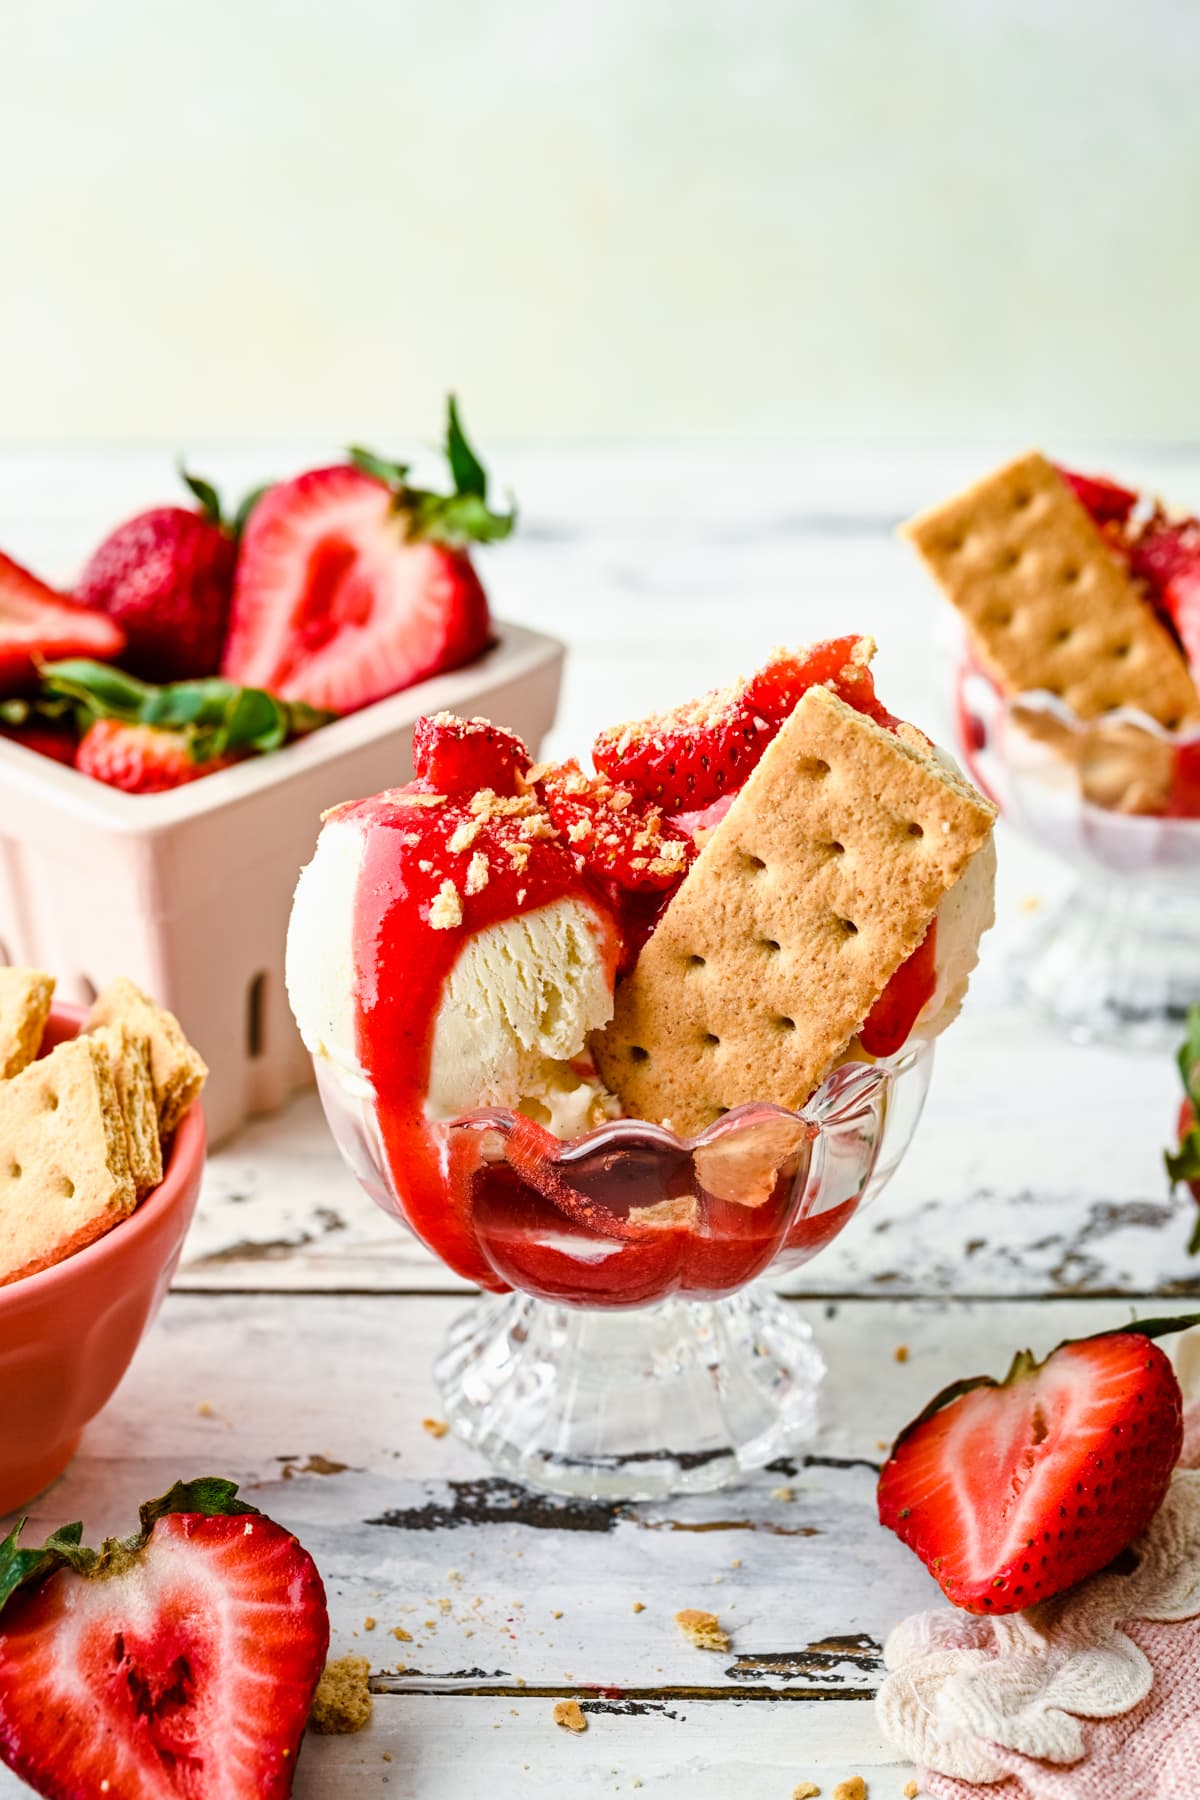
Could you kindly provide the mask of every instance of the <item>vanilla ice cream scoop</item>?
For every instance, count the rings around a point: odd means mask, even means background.
[[[615,962],[612,925],[599,904],[569,893],[474,930],[455,929],[452,955],[431,1022],[423,1108],[427,1118],[449,1120],[485,1106],[526,1110],[561,1136],[573,1136],[604,1120],[612,1103],[585,1060],[587,1037],[611,1018]],[[371,822],[361,806],[330,817],[322,828],[314,857],[299,876],[287,939],[286,978],[291,1006],[307,1049],[333,1067],[346,1091],[368,1097],[372,1088],[358,1049],[358,1016],[363,984],[372,978],[359,949],[357,917]],[[442,943],[436,926],[414,917],[408,951],[416,964]],[[398,885],[403,885],[403,855],[394,868]]]

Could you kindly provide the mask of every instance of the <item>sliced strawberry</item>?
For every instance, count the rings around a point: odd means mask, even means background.
[[[664,819],[659,807],[636,801],[629,790],[615,786],[605,778],[587,776],[573,759],[544,767],[537,786],[551,820],[596,880],[630,890],[662,891],[678,883],[695,854],[694,840]]]
[[[1059,466],[1058,472],[1072,489],[1096,524],[1124,523],[1138,501],[1138,494],[1113,482],[1109,478],[1082,475]]]
[[[1012,1613],[1051,1596],[1105,1567],[1146,1528],[1163,1499],[1182,1444],[1182,1396],[1170,1361],[1151,1339],[1198,1322],[1187,1318],[1158,1321],[1061,1345],[1042,1362],[1020,1351],[1002,1383],[985,1376],[955,1383],[944,1391],[896,1441],[878,1484],[879,1518],[919,1555],[952,1603],[973,1612]]]
[[[329,1622],[323,1585],[312,1559],[292,1535],[237,1499],[234,1484],[211,1478],[183,1485],[141,1509],[142,1530],[127,1541],[108,1540],[98,1553],[80,1545],[81,1526],[66,1526],[39,1551],[18,1549],[19,1525],[0,1550],[0,1758],[37,1793],[59,1800],[277,1800],[290,1794],[305,1724],[328,1647]]]
[[[896,1054],[907,1041],[922,1010],[934,994],[937,984],[937,921],[934,917],[920,945],[894,973],[873,1006],[859,1034],[861,1046],[870,1056],[886,1057]]]
[[[417,719],[413,734],[414,775],[432,791],[452,796],[470,795],[488,788],[498,795],[511,796],[519,793],[519,778],[526,775],[532,763],[527,748],[518,736],[482,718],[463,720],[447,712]]]
[[[671,712],[602,731],[592,749],[596,765],[610,780],[659,805],[667,814],[703,812],[724,794],[740,788],[805,691],[813,685],[826,684],[845,701],[886,726],[895,723],[878,702],[867,663],[873,647],[867,639],[851,636],[819,643],[795,654],[780,653],[751,679],[708,694]]]
[[[1177,1149],[1165,1153],[1165,1166],[1172,1185],[1185,1182],[1194,1200],[1200,1203],[1200,1005],[1189,1009],[1186,1037],[1176,1056],[1185,1092],[1179,1108],[1176,1126]],[[1188,1247],[1191,1254],[1200,1253],[1200,1219],[1198,1218]]]
[[[352,464],[314,470],[271,488],[258,500],[243,531],[223,672],[232,680],[345,714],[475,656],[486,646],[490,631],[487,599],[467,554],[467,544],[503,537],[512,530],[516,514],[496,514],[487,505],[487,477],[466,442],[451,399],[446,450],[456,487],[451,495],[436,494],[409,486],[406,467],[354,450]]]
[[[1155,519],[1131,548],[1131,569],[1146,582],[1156,604],[1174,629],[1192,670],[1200,671],[1200,520],[1191,519],[1175,525]]]
[[[86,731],[75,754],[75,766],[81,773],[129,793],[142,794],[168,791],[230,766],[237,758],[227,755],[196,761],[190,755],[186,739],[179,733],[143,724],[130,724],[114,719],[97,719]]]
[[[125,633],[117,622],[76,604],[51,589],[18,564],[0,552],[0,693],[14,691],[35,681],[37,662],[76,655],[107,659],[119,655],[125,645]]]

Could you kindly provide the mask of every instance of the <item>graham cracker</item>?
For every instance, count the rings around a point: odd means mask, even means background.
[[[134,1031],[123,1019],[99,1028],[91,1035],[105,1046],[109,1055],[126,1132],[131,1172],[139,1199],[162,1181],[163,1170],[157,1103],[152,1080],[149,1038],[143,1033]]]
[[[56,984],[54,977],[43,971],[0,966],[0,1080],[14,1076],[37,1057]]]
[[[892,974],[919,944],[940,901],[990,834],[995,810],[926,747],[891,734],[819,686],[804,694],[695,862],[616,995],[613,1021],[591,1041],[600,1076],[631,1113],[694,1135],[731,1108],[756,1100],[799,1108],[854,1036]]]
[[[132,1211],[136,1203],[125,1129],[106,1046],[92,1038],[80,1037],[64,1043],[0,1086],[0,1286],[58,1262],[100,1237]]]
[[[1045,691],[1061,697],[1080,719],[1090,720],[1123,706],[1138,708],[1169,729],[1200,719],[1200,696],[1184,656],[1142,592],[1062,476],[1040,452],[1031,452],[900,527],[964,620],[974,654],[987,673],[1010,693]]]
[[[160,1136],[168,1138],[200,1091],[208,1073],[207,1066],[188,1041],[175,1016],[148,997],[129,979],[121,976],[108,985],[93,1004],[83,1028],[89,1032],[100,1026],[122,1021],[149,1040],[152,1079],[158,1108]]]

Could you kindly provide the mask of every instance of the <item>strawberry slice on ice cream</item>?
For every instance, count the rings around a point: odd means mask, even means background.
[[[36,682],[38,665],[43,661],[79,655],[105,659],[119,656],[126,642],[124,631],[116,621],[76,604],[55,591],[9,557],[0,552],[0,694],[15,692]]]
[[[346,464],[311,471],[268,489],[253,508],[242,536],[223,671],[229,680],[346,714],[477,655],[488,642],[490,629],[487,599],[468,555],[468,545],[504,538],[513,530],[516,512],[498,513],[489,507],[487,475],[467,442],[451,397],[445,449],[455,488],[447,495],[410,486],[408,467],[356,449]]]
[[[37,1550],[19,1548],[20,1525],[0,1547],[0,1759],[38,1794],[61,1800],[283,1800],[290,1794],[305,1724],[328,1649],[329,1625],[324,1589],[316,1565],[294,1536],[238,1499],[234,1483],[209,1478],[182,1484],[142,1507],[139,1533],[93,1550],[81,1545],[81,1525],[66,1525]]]

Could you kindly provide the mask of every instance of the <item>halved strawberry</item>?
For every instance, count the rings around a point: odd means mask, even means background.
[[[38,662],[76,655],[105,659],[117,656],[125,646],[125,633],[115,621],[76,604],[51,589],[16,562],[0,552],[0,693],[13,692],[35,681]]]
[[[624,889],[662,891],[680,882],[695,854],[694,840],[665,819],[657,806],[649,805],[604,778],[585,775],[574,759],[543,767],[536,785],[552,821],[595,879]]]
[[[1185,1091],[1178,1113],[1176,1128],[1177,1148],[1164,1154],[1166,1170],[1172,1185],[1185,1182],[1193,1198],[1200,1204],[1200,1005],[1189,1008],[1186,1037],[1177,1054],[1177,1061]],[[1190,1255],[1200,1252],[1200,1216],[1198,1216],[1188,1247]]]
[[[741,787],[805,691],[813,685],[826,684],[846,702],[886,726],[896,723],[878,702],[868,664],[874,647],[868,638],[849,636],[817,643],[798,653],[779,653],[749,680],[708,694],[671,712],[604,730],[593,745],[593,761],[610,780],[659,805],[665,813],[703,811],[724,794]]]
[[[1156,518],[1132,546],[1130,557],[1131,570],[1148,584],[1155,602],[1174,628],[1192,670],[1200,671],[1200,520],[1192,519],[1173,524]]]
[[[1113,482],[1109,478],[1082,475],[1059,466],[1058,472],[1072,489],[1096,524],[1124,523],[1137,503],[1138,494]]]
[[[413,733],[414,775],[434,792],[453,796],[470,795],[487,788],[499,795],[512,796],[519,792],[519,779],[529,771],[532,759],[520,737],[482,718],[462,719],[446,712],[417,719]]]
[[[64,1800],[281,1800],[290,1794],[303,1731],[328,1647],[329,1623],[323,1584],[311,1557],[291,1534],[236,1498],[234,1483],[209,1478],[182,1484],[140,1510],[141,1530],[127,1541],[107,1540],[98,1552],[81,1546],[81,1525],[64,1526],[39,1551],[18,1548],[19,1525],[0,1547],[0,1759],[40,1795]]]
[[[407,467],[356,449],[349,464],[314,470],[268,489],[254,507],[242,535],[223,673],[231,680],[345,714],[477,655],[489,640],[487,599],[467,554],[467,544],[504,537],[512,530],[516,513],[496,514],[487,505],[487,476],[467,444],[451,397],[446,450],[456,486],[452,495],[436,494],[408,486]]]
[[[937,1397],[897,1440],[879,1479],[878,1517],[920,1556],[951,1602],[971,1612],[1010,1613],[1050,1597],[1105,1567],[1147,1527],[1163,1499],[1182,1444],[1182,1396],[1172,1365],[1152,1339],[1200,1322],[1190,1317],[1155,1321],[1059,1345],[1042,1363],[1019,1351],[1002,1383],[985,1376],[956,1382]]]

